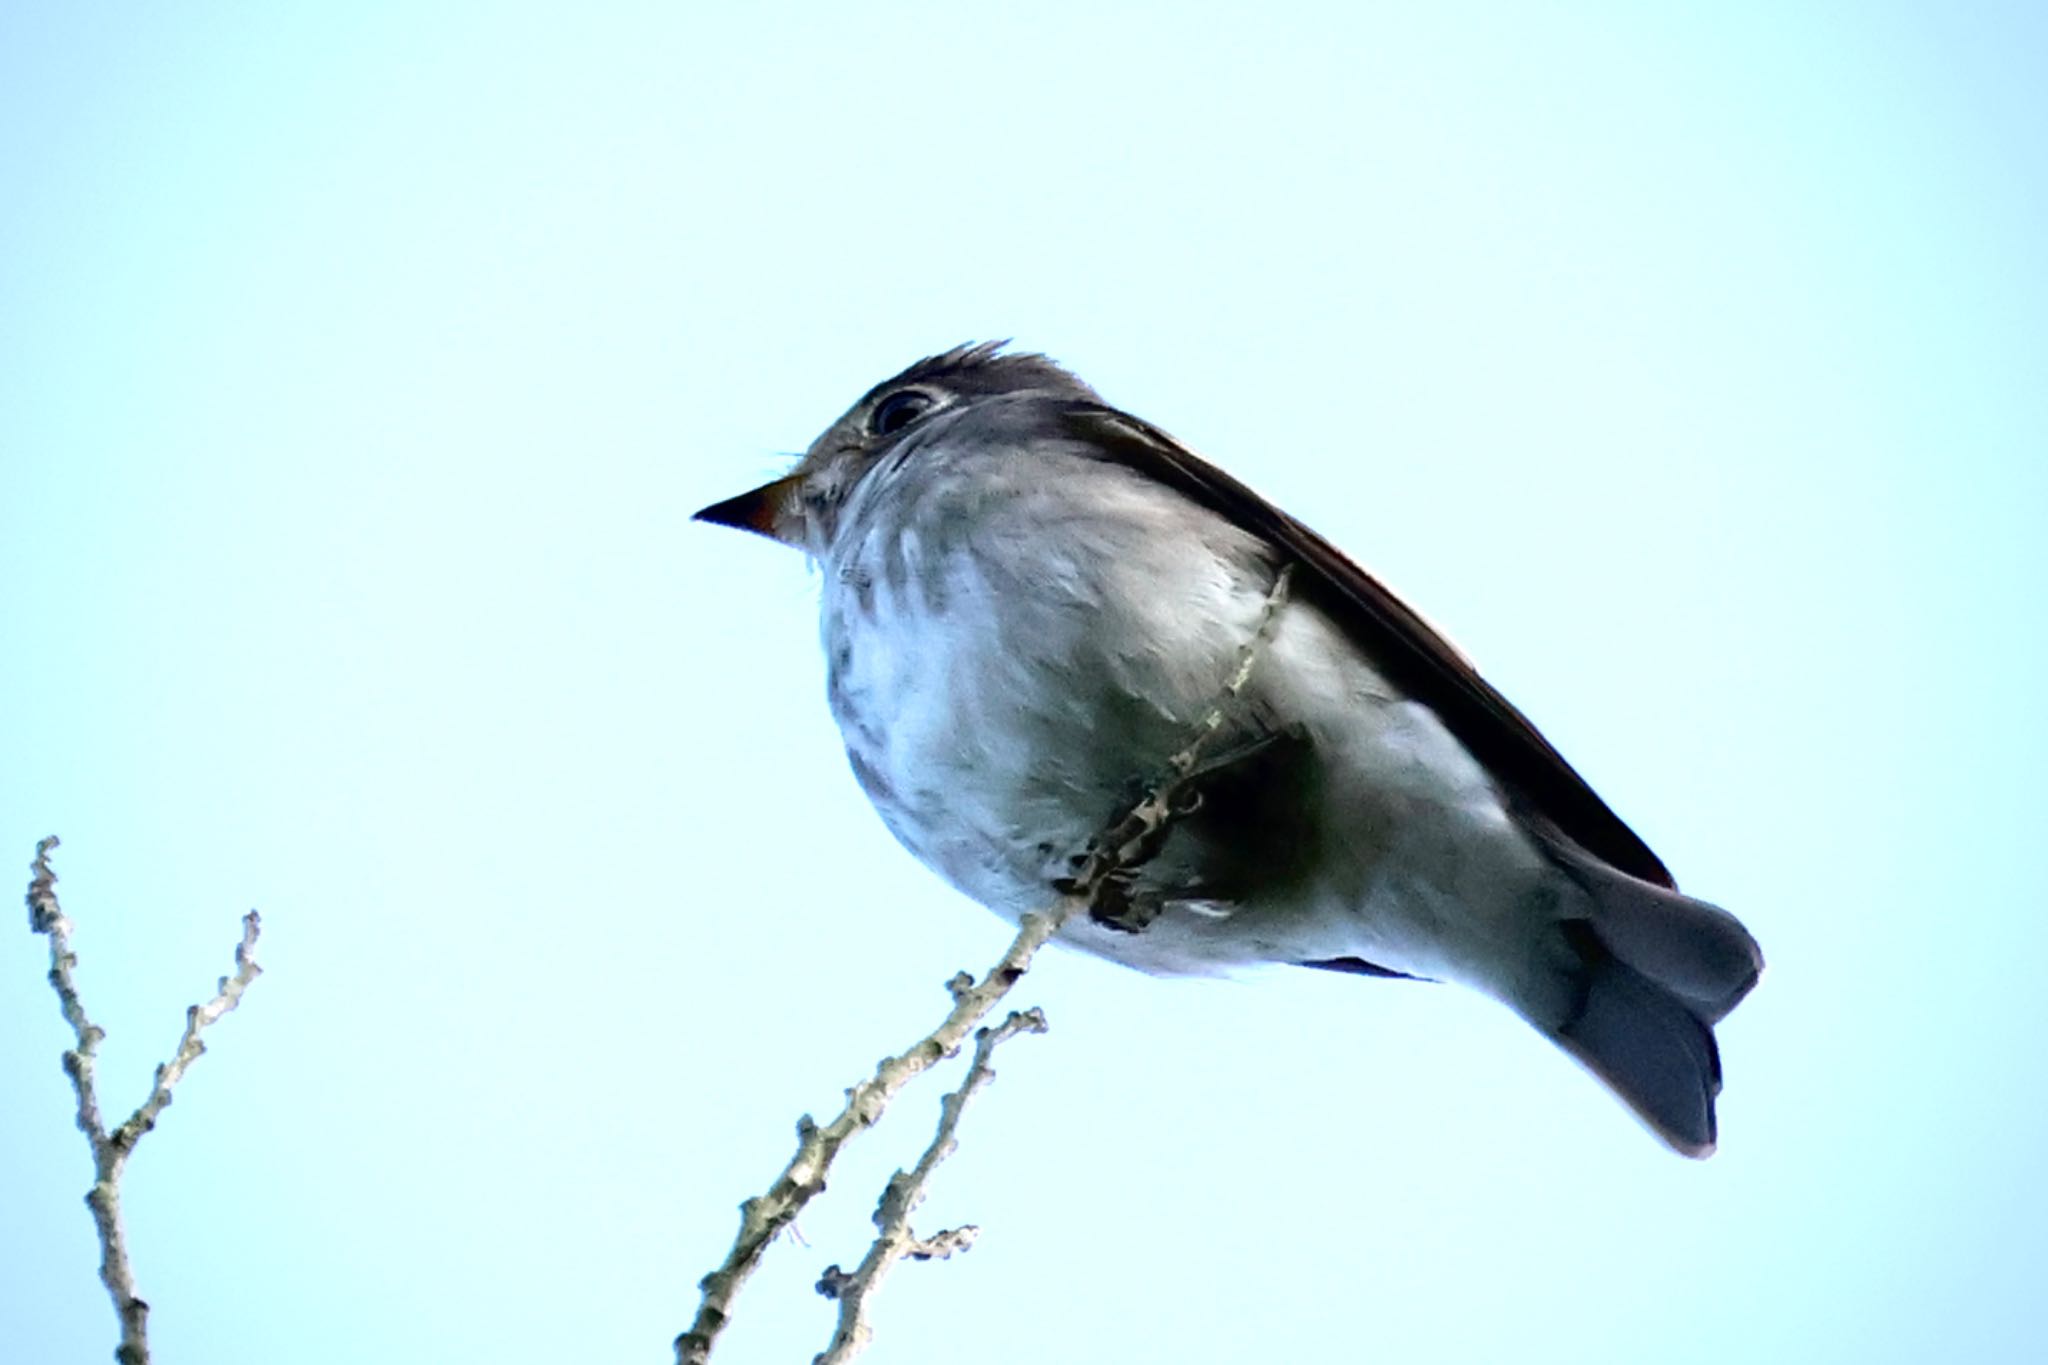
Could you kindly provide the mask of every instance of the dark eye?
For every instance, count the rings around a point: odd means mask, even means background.
[[[871,433],[877,437],[887,437],[903,429],[935,407],[937,402],[928,394],[915,389],[899,391],[888,396],[875,407],[869,422]]]

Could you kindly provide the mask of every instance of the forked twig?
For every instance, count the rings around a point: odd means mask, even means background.
[[[147,1365],[147,1303],[138,1295],[127,1250],[120,1201],[120,1180],[142,1135],[152,1130],[187,1070],[205,1050],[202,1032],[235,1006],[261,970],[254,957],[261,921],[254,909],[243,917],[243,933],[235,953],[236,971],[220,979],[216,994],[208,1003],[188,1007],[185,1030],[169,1062],[158,1067],[150,1094],[130,1116],[110,1132],[105,1128],[96,1091],[95,1065],[104,1030],[90,1021],[73,977],[78,960],[71,944],[72,925],[58,903],[49,853],[60,845],[56,835],[38,841],[27,898],[31,930],[50,938],[51,965],[48,977],[77,1043],[61,1059],[75,1091],[78,1126],[88,1139],[94,1160],[94,1182],[85,1199],[93,1215],[101,1249],[100,1275],[120,1321],[121,1338],[115,1357],[123,1365]]]
[[[831,1347],[814,1359],[813,1365],[841,1365],[861,1354],[873,1336],[868,1308],[890,1270],[902,1259],[944,1259],[972,1247],[980,1229],[968,1224],[920,1239],[911,1232],[910,1217],[923,1200],[934,1170],[957,1148],[957,1129],[968,1102],[995,1077],[991,1062],[995,1048],[1021,1032],[1043,1032],[1047,1026],[1043,1013],[1036,1008],[1011,1012],[1000,1025],[978,1029],[974,1054],[963,1083],[943,1098],[937,1132],[911,1171],[898,1171],[888,1182],[873,1218],[879,1232],[859,1267],[851,1275],[829,1266],[819,1284],[820,1291],[839,1301],[839,1316]]]

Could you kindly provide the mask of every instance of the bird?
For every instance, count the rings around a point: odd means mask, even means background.
[[[1697,1159],[1715,1151],[1722,1070],[1714,1027],[1753,989],[1764,966],[1759,944],[1732,913],[1681,893],[1666,866],[1528,721],[1418,612],[1316,532],[1152,424],[1114,406],[1052,358],[985,341],[927,356],[870,390],[818,437],[787,475],[698,511],[696,520],[753,532],[805,552],[818,568],[827,698],[855,778],[896,840],[960,892],[1013,921],[1050,905],[1094,840],[1132,806],[1226,690],[1248,641],[1262,636],[1256,664],[1156,845],[1118,887],[1130,916],[1072,916],[1059,932],[1066,944],[1159,976],[1220,975],[1269,964],[1459,984],[1498,1000],[1583,1065],[1674,1151]]]

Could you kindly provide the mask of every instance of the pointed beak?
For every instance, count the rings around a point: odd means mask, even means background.
[[[794,518],[799,481],[795,476],[789,476],[704,508],[694,514],[693,519],[749,531],[789,545],[799,544]]]

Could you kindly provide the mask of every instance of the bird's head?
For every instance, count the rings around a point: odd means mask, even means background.
[[[816,554],[829,542],[839,509],[864,477],[890,456],[910,456],[914,444],[934,436],[954,417],[972,404],[1017,393],[1049,393],[1087,401],[1099,401],[1088,386],[1042,354],[1003,353],[1003,341],[964,345],[919,361],[870,390],[814,441],[790,474],[696,512],[695,519],[747,530]]]

